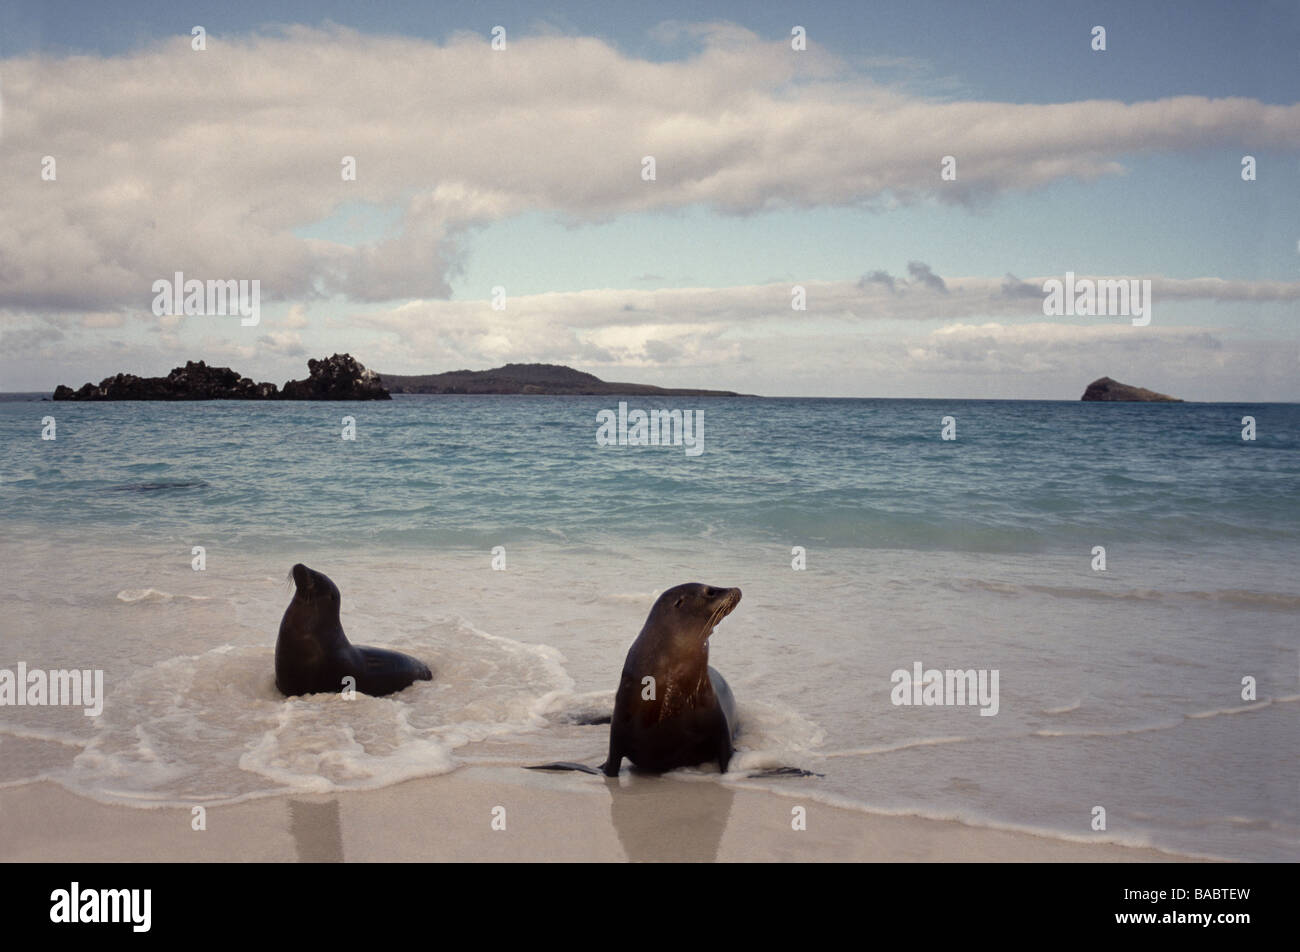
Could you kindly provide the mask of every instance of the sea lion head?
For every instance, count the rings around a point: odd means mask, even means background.
[[[741,598],[741,590],[737,588],[720,588],[697,583],[686,583],[666,590],[658,599],[650,613],[648,625],[652,623],[661,631],[672,633],[673,641],[684,646],[707,646],[707,642],[717,624],[735,609]]]
[[[275,649],[276,686],[286,695],[310,693],[321,688],[316,686],[319,670],[341,651],[351,648],[342,629],[339,616],[340,596],[338,589],[328,577],[300,563],[294,565],[289,573],[295,585],[296,591],[282,618]]]
[[[337,586],[324,574],[298,563],[291,568],[290,575],[295,585],[296,591],[282,621],[281,632],[292,631],[304,634],[314,634],[318,636],[321,631],[331,631],[338,622],[341,597]]]
[[[336,585],[324,574],[311,569],[298,562],[290,569],[290,575],[296,586],[295,600],[299,599],[307,603],[314,603],[318,600],[323,600],[337,607],[340,601],[340,594]]]

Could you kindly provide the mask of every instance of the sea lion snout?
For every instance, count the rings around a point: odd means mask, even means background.
[[[731,588],[711,586],[696,582],[680,584],[667,590],[660,597],[656,605],[679,607],[699,606],[703,604],[712,606],[726,601],[733,609],[739,602],[742,594],[740,588]]]
[[[702,586],[703,590],[702,594],[707,605],[721,618],[733,611],[740,601],[742,596],[741,590],[735,587],[727,588],[708,586]]]
[[[298,562],[291,568],[290,572],[296,587],[296,595],[305,601],[313,602],[319,599],[338,600],[339,596],[337,588],[327,576]]]
[[[742,595],[741,589],[732,587],[734,588],[724,589],[720,591],[720,595],[724,598],[728,613],[733,610],[740,602]]]
[[[741,600],[741,589],[733,587],[729,588],[712,586],[696,582],[680,585],[666,591],[656,603],[647,620],[647,625],[658,619],[674,618],[679,620],[671,628],[676,627],[679,635],[707,639],[716,625],[734,610]]]
[[[311,579],[312,571],[302,563],[296,563],[291,568],[290,573],[294,581],[296,587],[300,590],[308,589],[311,585]]]
[[[715,608],[708,627],[709,634],[713,628],[732,612],[740,602],[742,594],[740,588],[712,589],[708,591],[713,595]]]

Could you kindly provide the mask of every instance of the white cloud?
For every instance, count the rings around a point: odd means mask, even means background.
[[[685,60],[658,62],[629,57],[600,39],[551,35],[512,37],[507,53],[492,52],[484,36],[461,36],[444,43],[292,26],[279,35],[210,37],[206,52],[192,52],[187,35],[123,56],[14,57],[0,63],[5,80],[4,148],[0,153],[0,307],[47,311],[147,310],[152,279],[181,270],[191,277],[260,278],[264,300],[302,301],[334,293],[364,302],[444,296],[458,266],[465,232],[477,224],[540,208],[583,220],[700,203],[739,214],[780,205],[841,205],[934,198],[951,201],[1121,172],[1124,155],[1250,141],[1255,148],[1300,146],[1300,107],[1190,96],[1135,103],[1095,101],[1042,105],[984,102],[936,102],[877,86],[815,47],[793,56],[785,39],[768,43],[731,24],[690,28],[704,47]],[[326,220],[348,202],[400,208],[402,219],[392,235],[357,247],[296,236],[295,230]],[[958,158],[958,182],[939,182],[939,156]],[[57,158],[57,181],[40,181],[39,156]],[[658,181],[641,181],[640,159],[656,156]],[[341,181],[340,159],[357,157],[357,181]]]
[[[473,364],[499,357],[517,360],[578,359],[591,345],[618,361],[646,351],[646,342],[704,333],[750,332],[789,337],[807,328],[880,321],[947,321],[978,317],[1043,318],[1043,282],[1049,277],[1036,277],[1017,284],[1007,278],[938,276],[923,262],[912,262],[913,280],[897,279],[878,271],[861,281],[806,282],[807,311],[793,312],[790,283],[719,288],[599,289],[509,297],[505,311],[494,311],[488,299],[458,301],[424,300],[354,316],[351,324],[388,333],[407,347],[406,362],[430,359],[450,352]],[[1165,301],[1300,301],[1300,282],[1266,282],[1168,278],[1150,275],[1153,327],[1175,317],[1163,307]],[[1075,318],[1093,325],[1132,330],[1128,317]],[[1065,321],[1044,327],[1070,327]],[[493,340],[491,348],[477,342]]]
[[[304,356],[307,352],[300,335],[294,331],[270,331],[258,337],[258,343],[263,351],[274,355],[295,356]]]
[[[1042,313],[1041,276],[1021,285],[1038,288],[1035,295],[1006,294],[1007,278],[953,277],[943,279],[946,294],[917,281],[896,280],[893,288],[878,274],[868,281],[807,283],[808,311],[792,312],[789,285],[647,290],[607,289],[511,297],[504,312],[493,311],[488,301],[420,301],[351,317],[349,327],[378,334],[367,343],[367,363],[389,373],[419,373],[463,367],[480,369],[512,361],[565,363],[611,378],[685,386],[715,385],[745,391],[802,395],[938,395],[964,385],[972,393],[1015,397],[1068,396],[1077,378],[1130,375],[1140,385],[1191,395],[1199,388],[1217,386],[1220,397],[1233,396],[1228,377],[1275,399],[1296,394],[1297,343],[1254,339],[1212,328],[1178,326],[1176,309],[1164,309],[1164,298],[1180,301],[1300,301],[1300,283],[1152,278],[1153,323],[1135,328],[1127,316],[1047,320]]]

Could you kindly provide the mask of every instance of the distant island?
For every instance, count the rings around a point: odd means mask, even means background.
[[[603,381],[595,376],[563,365],[543,364],[508,364],[502,367],[481,371],[461,370],[429,375],[413,375],[379,374],[381,381],[392,393],[407,394],[530,394],[553,395],[648,395],[671,396],[744,396],[735,392],[718,390],[666,388],[649,385]]]
[[[172,370],[166,377],[144,377],[123,373],[74,389],[64,385],[57,386],[52,397],[55,401],[172,400],[390,400],[390,394],[549,395],[736,397],[745,395],[732,391],[689,388],[666,388],[644,384],[604,381],[593,375],[563,365],[514,363],[483,371],[460,370],[428,375],[380,374],[367,369],[349,354],[336,354],[327,358],[308,360],[309,378],[285,382],[282,389],[271,383],[258,383],[227,367],[209,367],[202,361],[190,361]],[[1080,400],[1092,402],[1184,402],[1177,398],[1103,377],[1089,384]]]
[[[190,361],[163,377],[142,377],[124,372],[75,389],[60,384],[52,394],[55,401],[174,400],[390,400],[390,393],[413,394],[489,394],[707,396],[744,396],[731,391],[669,388],[640,384],[609,382],[566,366],[547,364],[511,364],[485,371],[462,370],[430,375],[382,375],[365,368],[349,354],[336,354],[328,358],[308,360],[309,379],[287,381],[282,389],[271,383],[258,383],[227,367],[210,367],[202,361]]]
[[[1120,383],[1108,377],[1103,377],[1089,384],[1081,398],[1082,401],[1117,402],[1184,402],[1180,399],[1143,388]]]
[[[144,377],[121,373],[105,379],[98,384],[87,383],[77,390],[60,384],[55,390],[52,399],[72,401],[161,400],[185,401],[210,400],[391,400],[390,394],[380,383],[377,375],[363,366],[348,354],[336,354],[328,358],[308,360],[309,379],[288,381],[280,391],[274,383],[257,383],[227,367],[209,367],[202,361],[188,361],[185,366],[173,369],[167,377]]]

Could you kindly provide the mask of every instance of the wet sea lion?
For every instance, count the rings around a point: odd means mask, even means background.
[[[559,762],[529,767],[541,770],[575,770],[617,777],[624,756],[641,769],[658,772],[715,761],[724,773],[732,757],[736,721],[734,696],[722,675],[708,665],[708,640],[716,625],[738,605],[742,594],[739,588],[718,588],[689,582],[665,591],[655,602],[642,629],[627,654],[610,721],[609,756],[599,770],[583,764]]]
[[[277,688],[287,696],[344,690],[344,677],[354,677],[356,691],[379,697],[401,690],[417,680],[432,680],[432,673],[425,664],[407,655],[392,651],[350,644],[339,619],[340,595],[335,584],[326,576],[299,563],[292,566],[291,575],[296,587],[295,594],[282,619],[275,650],[275,679]]]
[[[722,675],[708,665],[708,639],[719,622],[734,610],[742,596],[739,588],[718,588],[689,582],[667,590],[657,600],[626,657],[617,693],[611,722],[609,756],[601,768],[607,776],[617,776],[624,756],[640,768],[658,772],[714,761],[724,773],[730,761],[736,721],[734,696]]]

